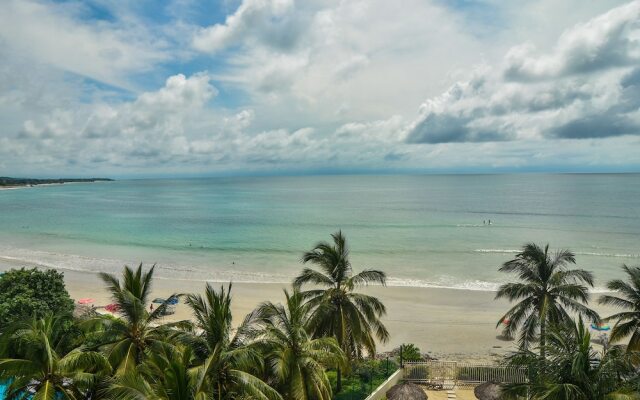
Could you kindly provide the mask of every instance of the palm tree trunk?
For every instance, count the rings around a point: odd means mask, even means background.
[[[342,388],[342,373],[340,367],[338,367],[336,377],[337,377],[336,382],[336,394],[341,392]]]
[[[543,317],[540,322],[540,357],[542,364],[543,369],[546,363],[546,318]],[[544,373],[544,368],[543,371]]]

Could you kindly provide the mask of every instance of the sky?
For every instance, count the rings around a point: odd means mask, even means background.
[[[1,0],[0,5],[0,176],[97,176],[124,177],[199,176],[237,174],[424,172],[640,172],[640,1],[529,0],[525,1],[471,0],[197,0]]]

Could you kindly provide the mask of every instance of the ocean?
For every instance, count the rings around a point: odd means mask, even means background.
[[[44,186],[0,191],[0,264],[37,264],[71,270],[118,272],[124,264],[156,263],[158,278],[246,282],[287,282],[303,268],[299,258],[319,240],[329,240],[331,233],[341,229],[349,240],[353,269],[375,268],[387,272],[390,285],[492,290],[510,278],[496,270],[526,243],[550,244],[553,249],[568,248],[576,253],[578,266],[595,272],[599,291],[608,279],[621,276],[620,265],[640,265],[640,174],[515,174],[511,175],[428,175],[253,177],[190,179],[136,180]]]

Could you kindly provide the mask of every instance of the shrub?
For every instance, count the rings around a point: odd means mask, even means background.
[[[402,359],[405,361],[418,361],[422,360],[422,356],[418,347],[413,344],[406,344],[402,346]]]
[[[52,270],[41,271],[35,268],[29,269],[13,269],[0,275],[0,329],[7,324],[31,317],[42,318],[47,314],[66,315],[73,313],[74,303],[66,290],[62,273]]]

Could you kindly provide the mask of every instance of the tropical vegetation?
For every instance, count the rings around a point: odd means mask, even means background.
[[[381,319],[387,312],[383,303],[375,297],[356,292],[357,288],[372,284],[386,285],[386,275],[383,271],[368,269],[354,274],[349,257],[349,250],[345,236],[340,231],[332,235],[332,243],[320,242],[314,248],[303,255],[302,262],[316,266],[318,270],[307,268],[294,280],[294,288],[299,289],[306,285],[312,285],[312,288],[301,292],[302,297],[307,299],[312,312],[310,316],[309,327],[315,337],[334,337],[349,360],[360,359],[366,355],[374,355],[376,351],[376,339],[383,343],[389,341],[389,334]],[[341,390],[342,369],[337,367],[337,392]]]
[[[121,276],[101,274],[114,306],[115,316],[90,314],[74,317],[61,274],[24,269],[5,272],[0,284],[11,291],[10,281],[25,291],[18,303],[4,297],[0,309],[10,309],[16,304],[39,304],[38,285],[57,298],[28,314],[30,307],[18,307],[20,318],[10,319],[0,325],[0,381],[9,399],[42,399],[267,400],[299,400],[362,399],[397,368],[394,360],[375,360],[376,342],[388,340],[389,334],[381,321],[386,309],[379,299],[356,290],[368,284],[386,284],[385,273],[375,270],[352,272],[346,238],[339,232],[332,235],[332,243],[320,242],[301,259],[317,268],[305,268],[284,293],[283,302],[264,302],[235,325],[232,310],[232,284],[217,289],[207,283],[202,294],[174,294],[154,309],[149,307],[155,268],[124,268]],[[574,268],[575,256],[568,250],[551,252],[548,245],[526,244],[513,260],[506,262],[499,270],[517,276],[517,281],[500,286],[497,296],[515,303],[500,319],[499,325],[504,325],[505,335],[518,338],[518,350],[507,357],[504,363],[529,368],[529,382],[503,385],[504,397],[556,400],[621,400],[640,399],[640,267],[621,267],[626,279],[611,280],[607,285],[611,293],[601,296],[599,302],[622,310],[602,319],[589,307],[590,289],[595,283],[590,272]],[[170,303],[179,298],[191,311],[191,320],[164,323],[161,317]],[[614,326],[609,340],[596,347],[588,325],[608,321]],[[417,346],[403,346],[403,359],[413,359],[421,355]],[[54,281],[42,283],[43,276]]]
[[[57,396],[68,399],[83,398],[85,394],[90,394],[97,381],[111,372],[108,360],[101,352],[89,351],[77,346],[81,343],[81,333],[70,325],[66,315],[61,317],[50,315],[39,319],[35,317],[31,321],[17,322],[2,330],[0,341],[0,381],[10,382],[5,393],[11,399],[29,399],[33,394],[33,399],[53,399]]]
[[[42,318],[48,314],[62,316],[71,314],[74,308],[73,302],[65,288],[64,275],[56,270],[41,271],[35,268],[29,269],[22,268],[8,271],[0,276],[0,327],[18,321],[28,320],[33,317]]]
[[[505,399],[566,400],[623,400],[640,399],[640,355],[636,347],[640,324],[640,268],[622,267],[630,281],[616,280],[609,281],[606,287],[614,293],[601,296],[599,302],[626,310],[601,320],[598,314],[587,306],[590,298],[589,289],[595,284],[591,272],[580,269],[569,269],[575,262],[575,255],[566,249],[551,253],[548,244],[544,247],[531,243],[524,246],[514,259],[503,264],[499,271],[516,274],[518,281],[504,284],[498,290],[496,298],[504,298],[517,303],[501,317],[497,326],[503,326],[503,336],[518,337],[518,351],[507,356],[504,362],[514,366],[526,367],[530,373],[528,383],[507,384],[502,387]],[[614,329],[608,339],[599,338],[601,346],[596,347],[588,326],[601,327],[601,321],[615,321]]]
[[[623,265],[623,269],[628,278],[628,282],[618,279],[608,282],[607,288],[614,293],[618,293],[619,295],[602,295],[599,300],[600,304],[610,305],[624,310],[605,319],[607,321],[616,321],[611,334],[611,340],[616,342],[629,336],[629,341],[627,349],[630,351],[640,351],[640,267],[631,267]]]
[[[300,292],[299,286],[311,280],[297,279],[292,291],[285,291],[283,303],[264,302],[236,326],[232,323],[232,284],[217,290],[207,283],[203,294],[174,294],[154,309],[150,307],[155,265],[146,270],[141,263],[137,268],[125,266],[120,277],[105,273],[99,274],[110,295],[115,316],[91,313],[73,316],[73,303],[65,289],[61,274],[54,271],[18,270],[6,272],[0,281],[17,299],[5,298],[0,302],[0,308],[19,317],[0,325],[0,384],[6,386],[6,396],[11,399],[93,399],[249,400],[330,400],[334,397],[335,371],[349,371],[349,360],[375,354],[375,339],[388,340],[388,333],[379,319],[385,312],[384,305],[377,298],[354,292],[356,287],[371,283],[384,283],[385,277],[381,271],[369,270],[353,275],[348,262],[344,236],[339,232],[333,236],[341,240],[339,270],[330,275],[337,289],[327,291],[338,303],[327,302],[314,291]],[[169,304],[179,298],[191,311],[191,320],[164,323],[162,318]],[[338,329],[327,329],[326,308],[337,305],[343,316]],[[37,287],[43,287],[49,299],[42,299]],[[19,292],[10,291],[13,284]]]
[[[285,290],[285,304],[264,303],[258,308],[258,312],[265,325],[264,333],[262,339],[262,348],[273,384],[287,398],[305,400],[313,399],[324,400],[330,400],[332,396],[331,386],[325,371],[327,367],[343,367],[346,363],[346,358],[337,341],[334,337],[313,338],[310,333],[309,324],[311,320],[311,310],[309,302],[305,302],[303,297],[299,291],[295,291],[291,294]]]
[[[496,295],[496,299],[504,298],[517,303],[499,319],[497,326],[504,325],[503,337],[512,337],[517,331],[520,348],[527,349],[537,340],[539,341],[540,358],[545,358],[547,331],[548,325],[556,325],[572,321],[570,314],[572,312],[592,321],[599,321],[599,314],[587,307],[589,296],[588,288],[593,286],[593,275],[585,270],[567,268],[576,263],[574,254],[568,250],[560,250],[551,254],[548,244],[544,248],[533,243],[525,244],[515,258],[503,264],[498,271],[516,274],[519,281],[500,285]]]
[[[577,321],[550,327],[546,344],[546,359],[541,359],[539,355],[527,350],[523,350],[508,357],[508,362],[514,365],[526,365],[530,372],[529,383],[506,385],[504,391],[508,399],[526,398],[527,393],[530,399],[569,400],[607,400],[640,399],[640,380],[637,367],[637,356],[626,352],[622,345],[606,346],[596,352],[591,343],[592,338],[588,328],[580,316]]]

